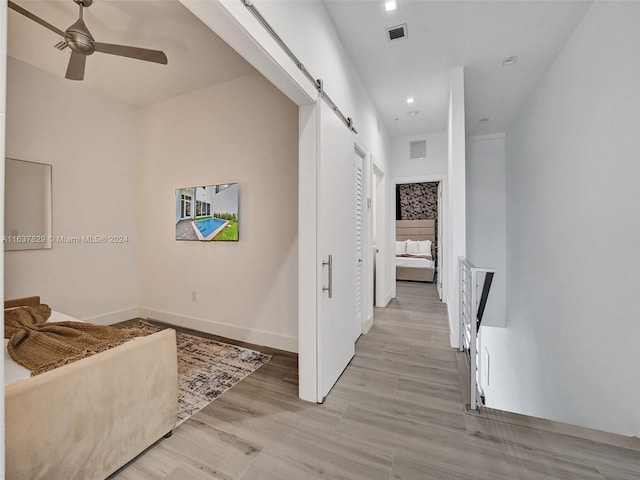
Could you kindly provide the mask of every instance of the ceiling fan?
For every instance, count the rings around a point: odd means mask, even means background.
[[[92,6],[93,0],[73,0],[79,7],[79,19],[65,31],[61,30],[9,0],[8,4],[10,8],[59,35],[63,38],[72,51],[65,78],[72,80],[84,80],[86,57],[96,52],[122,56],[166,65],[168,61],[164,52],[160,51],[128,46],[96,42],[83,21],[83,8]]]

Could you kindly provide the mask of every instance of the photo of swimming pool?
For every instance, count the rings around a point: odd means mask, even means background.
[[[239,241],[239,187],[237,183],[200,186],[179,188],[175,190],[175,239],[179,241],[198,241],[202,242],[219,241]]]
[[[203,220],[198,220],[193,223],[199,232],[202,236],[202,240],[209,240],[213,238],[219,231],[227,225],[228,221],[215,218],[211,217]]]

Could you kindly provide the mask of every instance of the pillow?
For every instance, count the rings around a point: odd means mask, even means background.
[[[431,243],[433,243],[429,240],[424,240],[426,241],[418,241],[418,254],[425,255],[431,255]]]
[[[407,241],[396,241],[396,255],[403,255],[406,253],[407,247]]]
[[[418,248],[418,241],[408,240],[407,241],[406,254],[414,255],[419,253]]]

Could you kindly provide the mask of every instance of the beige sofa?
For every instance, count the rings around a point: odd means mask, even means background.
[[[14,382],[5,387],[6,478],[36,480],[104,479],[162,437],[171,433],[176,421],[177,397],[177,360],[175,330],[167,329],[151,335],[137,338],[112,349],[27,379]]]

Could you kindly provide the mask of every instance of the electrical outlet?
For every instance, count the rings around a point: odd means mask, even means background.
[[[192,300],[193,302],[197,302],[197,293],[196,291],[192,291]]]

